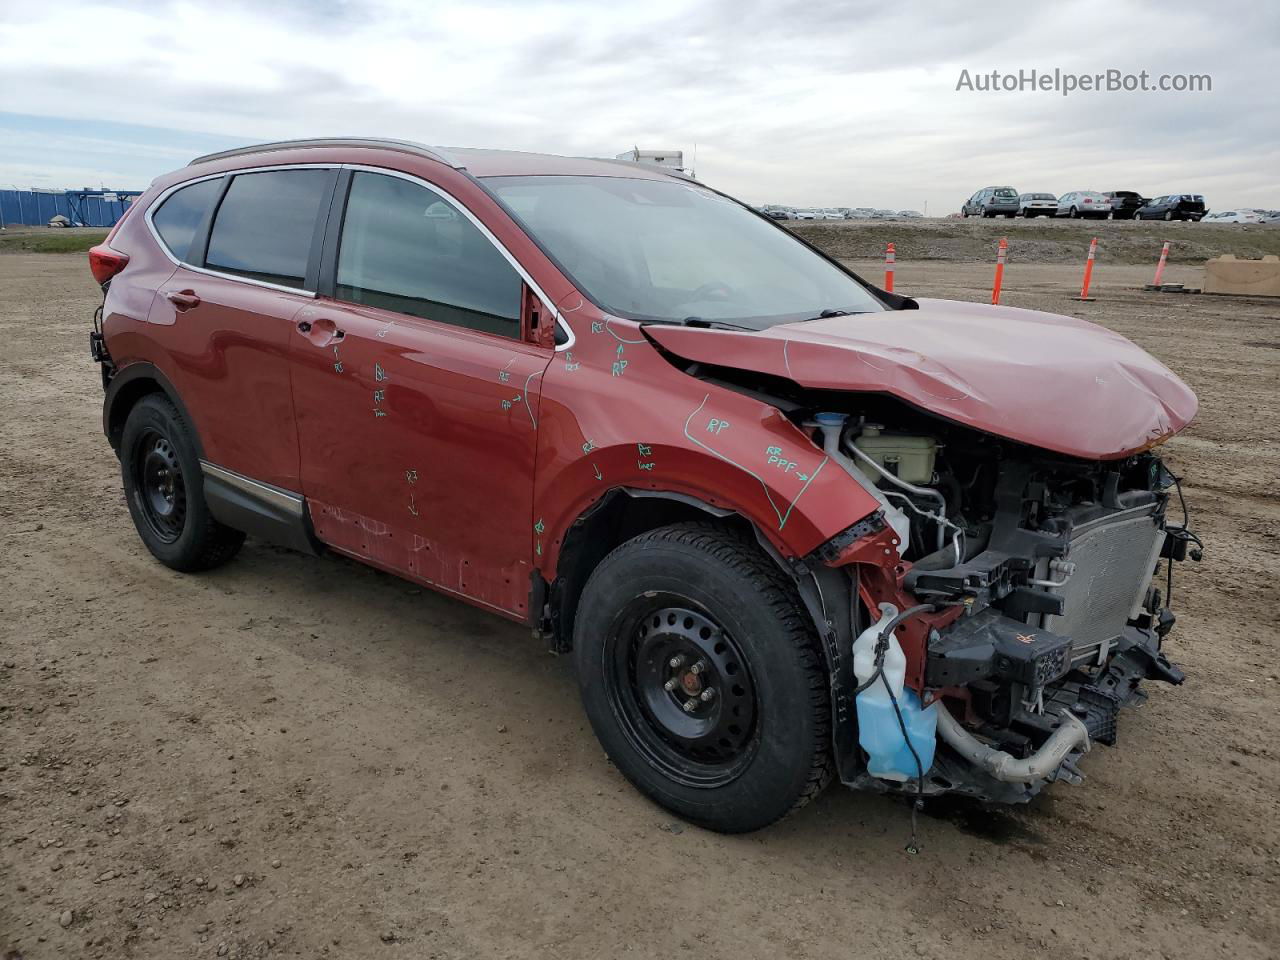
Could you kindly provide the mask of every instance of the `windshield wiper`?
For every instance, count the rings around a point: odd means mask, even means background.
[[[829,308],[821,310],[817,316],[806,318],[803,322],[808,322],[821,319],[826,319],[853,315],[865,311],[850,311]]]

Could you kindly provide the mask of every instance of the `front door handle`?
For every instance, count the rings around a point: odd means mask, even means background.
[[[180,291],[165,291],[164,295],[175,307],[179,311],[183,311],[191,309],[197,306],[201,303],[201,298],[192,290],[188,289]]]
[[[304,319],[297,322],[296,327],[299,332],[305,335],[310,342],[319,347],[324,347],[343,340],[345,336],[345,331],[338,328],[332,320],[325,318],[313,320]]]

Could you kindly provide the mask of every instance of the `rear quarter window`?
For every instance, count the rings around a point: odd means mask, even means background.
[[[151,221],[164,246],[179,260],[187,260],[191,245],[221,187],[222,177],[202,181],[180,188],[166,198],[151,215]]]
[[[327,199],[331,173],[324,169],[297,169],[236,175],[216,213],[209,241],[205,267],[285,286],[302,288],[317,221],[323,202]]]

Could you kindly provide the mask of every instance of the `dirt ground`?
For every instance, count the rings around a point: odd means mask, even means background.
[[[1153,351],[1199,391],[1201,416],[1167,447],[1207,546],[1203,564],[1182,566],[1175,597],[1181,620],[1167,647],[1189,676],[1180,689],[1152,685],[1150,703],[1123,718],[1118,748],[1098,748],[1083,761],[1084,785],[1055,787],[1027,808],[994,812],[937,803],[921,821],[922,853],[907,855],[908,811],[900,802],[834,787],[792,819],[752,836],[724,837],[682,825],[638,795],[605,760],[582,715],[567,661],[552,657],[521,628],[348,561],[310,558],[250,542],[236,562],[208,576],[180,576],[157,565],[136,539],[120,491],[117,464],[100,432],[101,389],[85,343],[97,294],[82,255],[0,255],[0,956],[19,957],[597,958],[627,956],[770,958],[1124,958],[1275,957],[1280,938],[1277,611],[1280,607],[1280,304],[1139,292],[1151,269],[1098,264],[1096,303],[1073,303],[1080,267],[1009,265],[1005,302],[1098,319]],[[991,283],[989,265],[916,263],[899,250],[899,291],[983,300]],[[1167,279],[1198,283],[1197,272],[1175,264]]]

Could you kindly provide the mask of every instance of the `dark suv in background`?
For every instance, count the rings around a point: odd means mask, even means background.
[[[1200,221],[1205,214],[1206,208],[1203,196],[1190,194],[1176,194],[1159,197],[1148,201],[1134,213],[1134,219],[1143,220],[1151,219]]]
[[[1138,193],[1130,191],[1110,191],[1103,194],[1111,201],[1111,218],[1116,219],[1134,219],[1137,210],[1150,201]]]
[[[1006,186],[993,186],[984,188],[976,193],[963,204],[961,212],[964,217],[972,216],[993,217],[1001,215],[1014,218],[1019,211],[1019,195],[1016,189]]]

